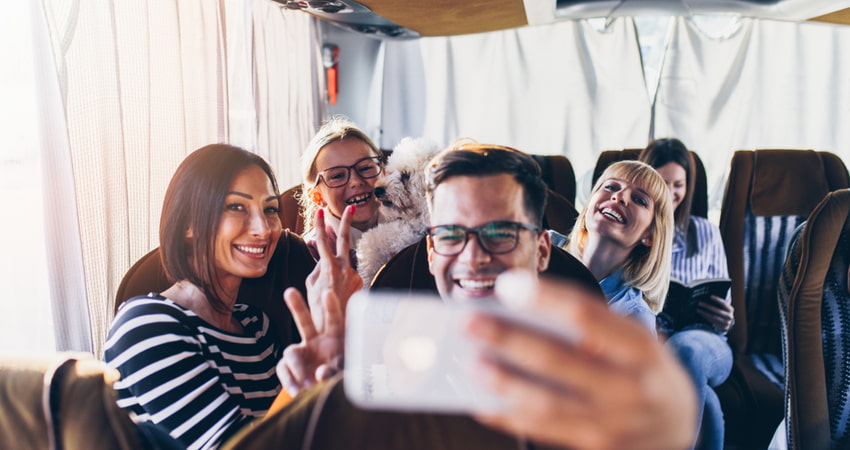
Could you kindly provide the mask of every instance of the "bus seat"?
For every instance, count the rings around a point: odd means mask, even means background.
[[[601,152],[594,167],[592,178],[592,184],[595,184],[606,168],[613,163],[625,160],[636,160],[642,149],[636,148],[628,148],[630,149],[616,150],[608,150]]]
[[[576,180],[574,170],[570,162],[564,155],[532,155],[541,168],[542,177],[547,187],[568,201],[570,206],[574,205],[576,192]],[[302,215],[302,210],[298,202],[301,192],[301,184],[292,187],[281,194],[281,218],[284,229],[288,229],[299,236],[304,233],[304,221]],[[557,216],[552,215],[553,226],[548,227],[567,235],[571,230],[571,226],[564,232],[564,222]],[[563,204],[562,200],[558,199],[549,201]],[[383,150],[386,157],[392,153],[389,151]]]
[[[316,264],[305,244],[300,237],[288,231],[283,231],[264,277],[252,279],[244,279],[241,284],[237,301],[259,307],[266,313],[277,329],[281,342],[285,344],[300,341],[298,333],[288,309],[283,301],[283,291],[290,286],[297,287],[306,298],[305,280]],[[133,297],[146,295],[151,292],[160,292],[171,286],[164,273],[159,248],[155,248],[136,262],[123,277],[116,294],[115,307],[116,312],[123,302]]]
[[[789,449],[802,448],[847,448],[850,444],[850,426],[845,419],[850,411],[850,399],[846,394],[850,389],[850,379],[845,375],[849,363],[847,353],[850,348],[850,292],[848,288],[848,269],[850,262],[850,191],[845,189],[831,192],[813,211],[791,246],[779,283],[780,311],[782,315],[783,351],[786,371],[785,400],[786,437]]]
[[[118,407],[116,393],[111,385],[120,375],[90,354],[60,352],[51,354],[19,357],[3,356],[0,360],[0,404],[4,405],[0,418],[0,448],[65,449],[83,448],[100,449],[125,449],[156,448],[165,449],[180,448],[175,440],[155,426],[136,426],[126,411]]]
[[[574,170],[569,159],[562,155],[532,155],[535,160],[541,168],[541,175],[548,188],[562,196],[572,204],[575,204],[576,188],[576,179]]]
[[[280,447],[285,442],[289,448],[310,449],[394,449],[417,450],[452,450],[469,449],[508,450],[532,447],[526,440],[483,425],[468,415],[425,413],[412,411],[404,413],[359,408],[351,403],[345,393],[341,376],[337,376],[327,382],[318,384],[300,393],[287,408],[270,414],[253,425],[244,427],[227,441],[221,448],[225,450],[248,450]],[[533,448],[541,450],[550,450],[552,446],[534,443]]]
[[[701,216],[699,217],[708,218],[708,194],[706,170],[702,161],[696,152],[690,151],[695,164],[695,180],[694,195],[692,205],[692,215]],[[606,168],[612,163],[624,160],[636,160],[643,149],[625,149],[621,150],[611,150],[603,151],[599,156],[593,171],[592,182],[594,185]]]
[[[412,292],[423,291],[437,292],[435,281],[429,270],[428,259],[427,238],[423,237],[420,241],[406,248],[397,254],[380,269],[369,287],[374,290],[383,289]],[[553,247],[548,268],[542,273],[546,275],[570,279],[580,283],[589,289],[599,293],[600,299],[604,300],[604,296],[596,280],[582,263],[564,250],[558,247]]]
[[[831,153],[808,150],[745,150],[734,152],[721,211],[720,228],[724,242],[732,285],[731,295],[737,325],[729,331],[728,340],[735,358],[731,375],[726,382],[716,388],[726,419],[726,442],[730,444],[765,448],[782,415],[784,373],[781,357],[781,335],[777,296],[779,273],[785,260],[785,250],[793,232],[828,192],[849,186],[847,169],[839,158]]]
[[[161,292],[169,287],[174,283],[169,282],[162,267],[159,247],[156,247],[136,261],[128,270],[123,277],[116,292],[114,308],[113,312],[117,312],[122,303],[132,297],[146,295],[151,292]]]
[[[578,212],[575,208],[573,202],[565,198],[555,191],[548,189],[546,204],[544,211],[543,222],[543,228],[553,230],[568,236],[570,234],[578,216]]]
[[[283,192],[280,196],[281,218],[283,229],[287,229],[299,236],[303,234],[304,230],[304,221],[302,215],[302,211],[298,199],[301,197],[302,187],[300,183]]]

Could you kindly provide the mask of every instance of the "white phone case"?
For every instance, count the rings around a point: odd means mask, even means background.
[[[475,411],[491,411],[499,408],[501,400],[476,380],[472,364],[478,356],[475,346],[461,331],[460,320],[470,309],[445,302],[433,294],[379,293],[361,291],[350,298],[346,315],[345,368],[344,386],[347,396],[356,405],[362,408],[453,413],[463,413]]]
[[[482,310],[554,336],[559,339],[574,340],[569,332],[554,326],[550,321],[506,308],[492,299],[476,304],[448,302],[433,294],[418,294],[359,291],[349,300],[346,315],[345,369],[344,385],[346,393],[351,402],[362,408],[450,413],[491,412],[505,407],[505,401],[486,387],[476,375],[474,367],[479,354],[476,344],[462,332],[461,322],[473,312]]]

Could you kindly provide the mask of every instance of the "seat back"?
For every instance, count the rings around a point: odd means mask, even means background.
[[[376,275],[371,284],[371,290],[386,289],[411,292],[418,291],[426,291],[437,292],[435,280],[429,269],[428,259],[427,238],[422,239],[398,253],[385,264]],[[597,281],[583,264],[564,250],[558,247],[553,247],[548,268],[542,273],[545,275],[573,280],[591,290],[599,293],[600,297],[604,302],[604,297]]]
[[[143,440],[139,430],[125,411],[118,406],[116,394],[111,385],[118,377],[118,373],[90,355],[71,353],[57,353],[43,356],[13,357],[5,356],[0,359],[0,402],[3,406],[0,416],[0,448],[59,449],[63,448],[120,449],[130,450],[149,447]]]
[[[706,171],[703,163],[698,154],[694,151],[690,151],[694,161],[695,167],[694,194],[692,205],[691,214],[700,217],[707,218],[708,214],[708,195]],[[592,184],[595,184],[598,179],[607,167],[615,162],[626,160],[636,160],[643,149],[625,149],[623,150],[613,150],[603,151],[599,156],[593,171]]]
[[[850,444],[850,424],[845,420],[850,411],[850,379],[846,374],[850,358],[850,296],[848,289],[848,269],[850,263],[850,192],[846,189],[830,193],[813,211],[789,250],[780,283],[780,309],[783,321],[783,344],[786,373],[785,398],[786,429],[789,448],[847,448]]]
[[[266,274],[260,278],[244,279],[241,283],[237,301],[259,307],[270,319],[274,325],[283,344],[299,341],[299,336],[289,311],[282,299],[283,291],[290,286],[298,288],[306,298],[305,280],[315,266],[315,262],[309,252],[306,245],[300,237],[288,231],[284,231],[281,235],[276,249],[270,261]],[[164,272],[159,248],[155,248],[136,262],[123,277],[116,294],[115,312],[124,301],[136,296],[144,296],[151,292],[161,292],[171,286]]]
[[[481,424],[468,415],[458,414],[439,414],[410,411],[403,413],[395,411],[366,409],[353,405],[346,395],[342,378],[338,376],[302,392],[286,408],[271,414],[249,426],[244,427],[222,446],[222,450],[246,450],[278,448],[285,442],[287,448],[306,449],[346,449],[464,450],[468,449],[509,450],[530,447],[524,439]],[[544,450],[553,448],[535,443],[534,448]]]
[[[777,297],[777,284],[785,260],[786,248],[795,229],[830,191],[850,186],[846,168],[838,157],[829,153],[809,150],[751,150],[734,152],[721,211],[720,225],[732,285],[731,300],[734,307],[736,324],[728,333],[728,341],[733,351],[734,361],[731,376],[716,390],[724,412],[727,444],[764,448],[782,417],[785,370],[782,361],[781,326]]]
[[[734,352],[750,354],[766,353],[781,355],[779,316],[776,301],[776,289],[787,246],[793,231],[829,192],[850,186],[847,169],[838,157],[830,153],[807,150],[745,150],[734,152],[721,211],[720,228],[724,242],[732,285],[731,292],[737,325],[729,332],[729,342]]]
[[[578,217],[578,212],[575,208],[573,203],[550,189],[548,189],[545,210],[544,208],[543,225],[543,229],[551,229],[565,235],[569,235]]]
[[[541,168],[541,175],[548,188],[557,193],[572,204],[575,204],[576,188],[576,183],[575,172],[569,159],[562,155],[532,155],[535,160]]]
[[[302,191],[302,185],[298,184],[285,191],[280,195],[281,203],[281,212],[280,214],[283,228],[289,230],[293,233],[300,236],[304,233],[304,221],[301,207],[299,201]]]

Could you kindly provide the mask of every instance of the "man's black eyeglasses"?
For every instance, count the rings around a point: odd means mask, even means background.
[[[329,168],[320,172],[317,176],[316,184],[321,180],[330,188],[336,188],[344,186],[349,182],[351,169],[355,169],[359,177],[363,179],[369,179],[377,177],[381,173],[382,163],[381,158],[377,157],[367,157],[359,160],[350,166],[338,166]]]
[[[477,235],[479,245],[487,252],[493,254],[502,254],[511,252],[518,246],[519,234],[522,229],[530,230],[540,233],[540,228],[533,225],[507,221],[495,221],[471,228],[458,225],[441,225],[428,228],[427,232],[433,248],[436,253],[445,256],[456,256],[463,251],[469,239],[469,235],[473,233]]]

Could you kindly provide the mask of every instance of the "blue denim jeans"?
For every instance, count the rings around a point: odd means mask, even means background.
[[[697,435],[700,449],[722,449],[724,444],[724,421],[719,399],[712,388],[724,382],[730,373],[733,361],[732,352],[724,336],[708,331],[700,329],[687,329],[675,333],[667,339],[667,344],[691,376],[697,390],[699,404],[702,405],[699,416],[699,427]]]

